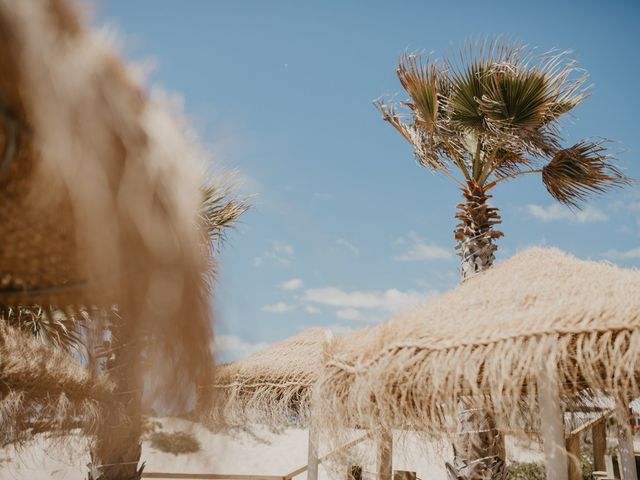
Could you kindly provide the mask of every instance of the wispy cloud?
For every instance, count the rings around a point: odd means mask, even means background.
[[[625,200],[618,200],[614,202],[609,205],[611,209],[617,211],[622,210],[626,210],[634,212],[640,212],[640,200],[636,194],[634,196]]]
[[[636,247],[625,251],[614,250],[610,250],[604,253],[605,257],[614,259],[619,260],[631,260],[640,259],[640,247]]]
[[[302,279],[298,278],[293,278],[278,285],[280,289],[289,291],[294,290],[296,290],[303,287],[304,283]]]
[[[350,320],[358,320],[361,316],[361,314],[359,310],[352,308],[348,308],[346,309],[341,309],[336,311],[336,314],[338,318]]]
[[[273,242],[272,246],[261,255],[254,258],[254,266],[259,267],[263,265],[267,262],[270,262],[276,265],[284,267],[290,266],[292,261],[295,257],[295,250],[292,245],[280,242]]]
[[[278,303],[263,306],[261,310],[271,313],[283,313],[291,311],[297,308],[293,305],[282,302],[276,302]]]
[[[450,248],[445,248],[434,243],[426,241],[414,232],[410,232],[406,237],[400,237],[395,243],[407,246],[407,250],[402,254],[395,257],[395,260],[404,262],[419,261],[450,260],[454,256]]]
[[[335,240],[335,244],[344,247],[352,252],[355,256],[359,256],[360,254],[360,250],[354,245],[345,239],[339,237]]]
[[[537,219],[544,222],[557,221],[568,221],[572,223],[588,223],[599,222],[608,220],[608,216],[603,212],[595,207],[587,206],[583,210],[573,211],[566,207],[556,203],[545,207],[534,204],[528,204],[525,208],[528,213]]]
[[[336,287],[327,287],[323,288],[309,289],[304,292],[303,300],[310,303],[326,305],[342,309],[375,309],[384,311],[388,313],[396,313],[413,308],[427,299],[437,294],[435,291],[424,292],[410,291],[402,291],[395,289],[389,289],[385,291],[354,291],[348,292]]]
[[[237,358],[243,357],[264,349],[270,345],[265,342],[258,342],[252,343],[244,340],[237,336],[233,335],[218,334],[215,339],[213,348],[216,354],[221,353],[226,356]]]
[[[308,305],[304,307],[304,309],[305,311],[311,314],[318,314],[322,311],[320,309],[312,305]]]

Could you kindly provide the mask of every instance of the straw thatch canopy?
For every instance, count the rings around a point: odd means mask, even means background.
[[[535,410],[535,385],[539,373],[549,367],[557,374],[563,400],[571,402],[586,394],[631,398],[639,395],[640,347],[640,272],[618,268],[610,264],[581,260],[555,249],[534,248],[523,252],[468,280],[448,293],[385,324],[341,338],[328,353],[326,366],[316,386],[313,411],[321,428],[336,438],[347,427],[414,429],[425,432],[455,431],[455,414],[458,398],[464,396],[478,406],[495,412],[503,427],[516,424],[522,410]]]
[[[305,424],[309,417],[309,406],[312,387],[316,382],[322,366],[323,350],[331,335],[321,328],[313,328],[277,343],[264,350],[236,362],[215,368],[213,372],[212,384],[202,388],[202,393],[207,400],[202,407],[209,423],[213,425],[232,427],[256,423],[261,423],[276,427],[297,424]]]
[[[70,356],[59,349],[46,346],[20,330],[0,324],[0,421],[2,428],[0,435],[0,445],[20,441],[39,431],[45,431],[51,433],[66,431],[70,428],[81,427],[89,434],[97,423],[113,387],[105,378],[92,375]]]
[[[187,398],[193,393],[181,386],[195,382],[211,359],[206,274],[210,266],[200,208],[203,198],[203,156],[163,95],[141,90],[135,71],[122,65],[104,32],[92,32],[84,26],[76,13],[61,0],[0,0],[0,225],[0,308],[28,305],[53,305],[65,312],[117,304],[119,317],[127,323],[121,334],[132,342],[147,340],[148,366],[170,366],[158,377],[166,395]]]

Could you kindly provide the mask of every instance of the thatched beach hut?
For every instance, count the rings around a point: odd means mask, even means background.
[[[273,428],[281,428],[295,426],[309,427],[311,397],[313,388],[321,372],[325,350],[333,340],[331,332],[318,328],[311,328],[236,362],[216,367],[212,372],[209,384],[203,385],[200,390],[200,411],[209,425],[226,428],[259,424],[267,425]],[[309,428],[307,473],[310,480],[318,479],[318,443],[315,431]]]
[[[555,249],[534,248],[520,253],[436,299],[383,325],[342,337],[328,353],[326,367],[316,386],[313,411],[317,424],[337,443],[343,442],[346,428],[358,427],[384,432],[394,429],[409,429],[424,432],[454,432],[459,399],[466,398],[474,407],[494,412],[499,429],[519,428],[522,415],[540,408],[542,424],[562,418],[561,405],[577,404],[585,397],[607,396],[625,403],[640,394],[640,272],[622,269],[609,264],[580,260]],[[564,437],[555,424],[550,430],[542,428],[543,439],[562,443],[564,450]],[[562,455],[549,455],[559,462],[547,468],[563,470]],[[619,411],[623,417],[627,407]]]
[[[0,419],[2,427],[0,435],[0,446],[27,440],[35,433],[45,432],[49,434],[66,433],[73,428],[81,428],[86,433],[93,433],[99,419],[109,404],[113,386],[105,377],[93,375],[70,356],[61,350],[44,345],[25,332],[0,324],[0,383],[1,387],[0,408]]]
[[[306,426],[308,422],[312,387],[316,383],[322,367],[323,352],[332,335],[320,328],[312,328],[274,344],[267,348],[238,361],[217,367],[212,371],[211,383],[200,388],[201,396],[208,399],[201,404],[208,423],[220,426],[232,427],[253,424],[264,424],[275,428],[295,425]]]

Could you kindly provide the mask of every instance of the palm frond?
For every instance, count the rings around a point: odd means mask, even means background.
[[[419,55],[411,54],[406,54],[401,57],[397,70],[398,77],[403,87],[407,92],[412,100],[404,103],[412,110],[415,117],[414,122],[428,132],[435,128],[439,110],[438,93],[438,87],[441,83],[439,79],[440,75],[438,69],[435,64],[428,58],[424,63]]]
[[[414,148],[414,155],[418,163],[422,166],[444,173],[448,172],[447,167],[440,154],[437,143],[431,135],[423,128],[422,123],[418,123],[417,117],[413,116],[413,121],[409,122],[404,121],[397,113],[393,104],[387,104],[383,99],[379,99],[373,102],[382,115],[383,119],[391,124]]]
[[[558,151],[553,158],[542,170],[542,179],[549,193],[557,200],[569,206],[579,208],[581,202],[585,201],[591,194],[602,193],[628,184],[632,181],[626,176],[612,163],[613,157],[609,155],[603,141],[594,142],[582,141],[571,147]]]
[[[543,151],[557,150],[558,131],[553,124],[559,117],[567,113],[586,98],[586,91],[583,87],[587,77],[568,56],[566,52],[536,55],[533,49],[521,44],[507,42],[501,39],[491,41],[482,41],[468,44],[462,51],[459,63],[447,60],[449,75],[452,84],[451,93],[446,101],[451,121],[459,128],[470,129],[488,138],[484,142],[495,145],[505,133],[513,138],[520,137],[520,147],[537,156]],[[551,140],[550,144],[545,146],[540,143],[541,138]],[[545,136],[538,135],[540,129],[545,129]]]
[[[219,184],[212,184],[203,188],[203,201],[201,207],[201,215],[210,241],[212,241],[214,248],[219,248],[221,243],[225,237],[225,230],[232,226],[242,214],[248,210],[249,206],[245,199],[236,197],[230,198],[230,188]]]
[[[74,315],[51,306],[44,307],[35,305],[33,306],[0,307],[0,319],[10,326],[17,328],[32,335],[43,343],[60,347],[68,351],[78,350],[82,342],[80,331],[83,323]]]
[[[479,130],[484,127],[484,114],[481,110],[478,100],[482,98],[484,94],[485,84],[488,67],[484,61],[476,61],[469,65],[461,72],[454,72],[452,75],[452,86],[451,93],[447,101],[447,105],[449,112],[451,121],[463,128]]]

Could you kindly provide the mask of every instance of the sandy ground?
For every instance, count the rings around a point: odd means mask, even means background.
[[[148,442],[144,442],[142,457],[146,463],[146,472],[175,472],[284,475],[305,464],[307,460],[307,431],[302,429],[290,429],[278,435],[258,426],[250,432],[241,432],[233,434],[214,434],[196,423],[174,418],[161,418],[162,430],[167,432],[176,431],[191,431],[198,439],[202,448],[198,453],[175,455],[154,450]],[[18,452],[11,448],[0,449],[0,480],[25,480],[52,479],[85,480],[88,456],[80,438],[75,437],[72,447],[63,447],[49,444],[40,437]],[[393,463],[395,469],[415,471],[421,480],[446,480],[443,462],[452,455],[446,446],[430,445],[425,449],[425,442],[408,435],[404,438],[395,438]],[[507,444],[510,459],[539,460],[539,453],[524,447],[519,443],[510,438]],[[374,478],[375,464],[363,465],[366,478]],[[319,478],[327,480],[331,477],[322,466]],[[296,478],[305,479],[306,473]],[[321,455],[325,452],[321,445]]]

